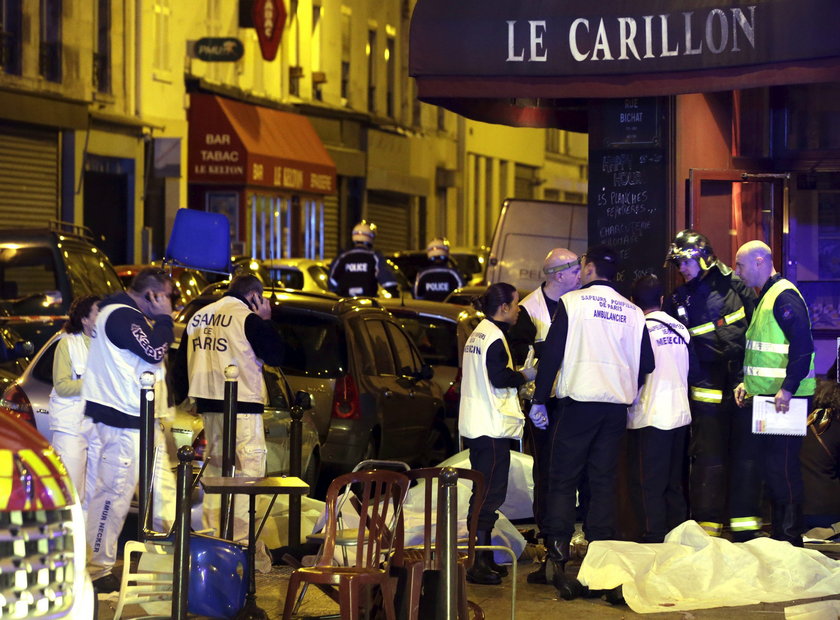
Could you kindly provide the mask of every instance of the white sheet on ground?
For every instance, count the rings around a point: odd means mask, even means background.
[[[498,511],[511,520],[528,519],[533,518],[533,460],[532,456],[515,451],[511,451],[511,460],[506,500]],[[452,456],[440,463],[437,467],[456,467],[470,469],[469,450],[464,450]]]
[[[609,589],[622,585],[625,600],[632,610],[639,613],[701,609],[725,606],[736,606],[834,595],[840,592],[840,562],[828,558],[817,551],[796,548],[787,543],[762,537],[746,543],[734,544],[724,539],[711,537],[694,521],[687,521],[670,532],[662,544],[644,544],[620,541],[600,541],[591,543],[578,575],[581,582],[593,589]]]

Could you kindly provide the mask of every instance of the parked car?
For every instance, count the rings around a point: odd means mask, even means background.
[[[11,618],[44,618],[72,620],[97,617],[97,598],[86,568],[86,550],[84,516],[72,483],[48,443],[28,425],[14,417],[0,415],[0,468],[0,484],[4,490],[0,508],[0,518],[4,524],[0,558],[3,582],[0,615]]]
[[[154,262],[150,265],[117,265],[115,269],[124,287],[128,288],[135,275],[142,269],[148,266],[164,267],[170,274],[175,287],[173,302],[173,316],[183,309],[190,300],[196,297],[209,285],[209,281],[200,271],[179,266],[164,266],[158,262]]]
[[[464,346],[467,339],[483,317],[482,313],[469,306],[420,300],[395,300],[380,301],[397,320],[418,348],[425,362],[431,365],[434,370],[434,381],[442,391],[445,408],[445,419],[438,420],[437,431],[443,431],[441,441],[436,443],[440,453],[435,456],[442,460],[457,451],[457,423],[460,399],[461,364]]]
[[[474,300],[482,296],[487,289],[487,284],[475,285],[465,286],[452,292],[444,299],[444,303],[472,306]],[[529,291],[517,288],[520,300],[530,293]]]
[[[281,259],[268,259],[263,261],[263,265],[268,271],[274,284],[283,288],[318,293],[330,293],[328,285],[329,271],[328,265],[324,262],[311,259],[299,258],[283,258]]]
[[[81,227],[55,222],[45,229],[31,228],[0,229],[0,323],[12,328],[37,349],[62,327],[74,298],[86,295],[108,295],[124,289],[107,256],[94,245]]]
[[[18,379],[6,387],[0,399],[0,412],[17,416],[27,421],[49,441],[51,437],[48,414],[49,396],[52,389],[52,367],[59,334],[55,334],[35,355],[31,362]],[[266,367],[264,372],[269,399],[264,416],[264,423],[267,446],[267,471],[270,476],[289,472],[289,447],[290,407],[295,401],[291,389],[279,369]],[[177,449],[184,445],[195,445],[201,454],[202,425],[200,416],[193,415],[181,407],[176,407],[174,419],[162,421],[170,463],[173,467],[177,465]],[[303,454],[302,470],[305,479],[314,485],[320,470],[320,441],[313,413],[309,411],[304,413]]]
[[[465,285],[480,285],[486,283],[485,274],[488,258],[490,251],[489,247],[483,245],[474,247],[452,247],[450,250],[450,258],[457,263],[459,271],[465,275]]]
[[[399,324],[376,300],[368,298],[339,299],[331,295],[310,294],[286,290],[273,295],[268,290],[265,295],[277,301],[271,318],[282,332],[286,347],[284,363],[281,368],[293,390],[303,390],[311,395],[316,423],[320,437],[322,466],[330,473],[347,472],[360,461],[367,458],[395,459],[415,463],[428,462],[435,419],[443,416],[444,407],[440,390],[432,381],[433,369],[422,360],[420,352]],[[185,320],[198,308],[214,299],[202,297],[192,301],[184,315]]]

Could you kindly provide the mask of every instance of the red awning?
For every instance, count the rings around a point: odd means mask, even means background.
[[[240,102],[211,95],[193,94],[190,99],[189,122],[189,182],[196,183],[259,186],[307,193],[330,194],[336,191],[336,172],[335,165],[308,119],[304,116]]]
[[[836,36],[840,17],[840,0],[827,0],[565,0],[418,0],[411,22],[409,72],[416,79],[419,98],[476,119],[519,126],[553,126],[580,130],[587,99],[653,96],[742,89],[754,87],[840,80],[840,37]]]

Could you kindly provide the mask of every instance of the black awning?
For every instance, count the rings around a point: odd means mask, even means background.
[[[721,91],[763,86],[840,80],[840,0],[599,0],[418,0],[412,19],[410,37],[410,74],[416,78],[419,98],[481,120],[531,126],[573,126],[579,122],[579,102],[591,98],[611,98]]]

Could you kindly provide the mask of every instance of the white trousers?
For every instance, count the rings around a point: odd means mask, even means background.
[[[99,461],[101,447],[98,435],[95,431],[93,421],[89,418],[83,416],[79,429],[72,432],[64,430],[54,430],[52,434],[52,445],[66,467],[69,476],[76,490],[84,512],[86,512],[90,497],[90,493],[95,483],[96,465]]]
[[[91,462],[96,468],[95,482],[90,497],[86,520],[86,532],[89,549],[88,568],[91,579],[95,580],[110,573],[116,559],[119,536],[124,525],[139,476],[140,429],[122,429],[94,422],[94,430],[100,442],[101,450],[98,464]]]
[[[262,414],[238,414],[236,422],[236,435],[235,475],[242,477],[260,477],[265,475],[266,467],[266,449]],[[203,414],[205,437],[207,441],[206,454],[210,459],[204,474],[209,477],[221,475],[223,450],[222,437],[223,415],[215,413]],[[234,502],[234,540],[247,542],[248,530],[248,496],[236,494]],[[205,494],[203,502],[203,527],[218,531],[220,523],[220,512],[221,496],[217,494]]]

